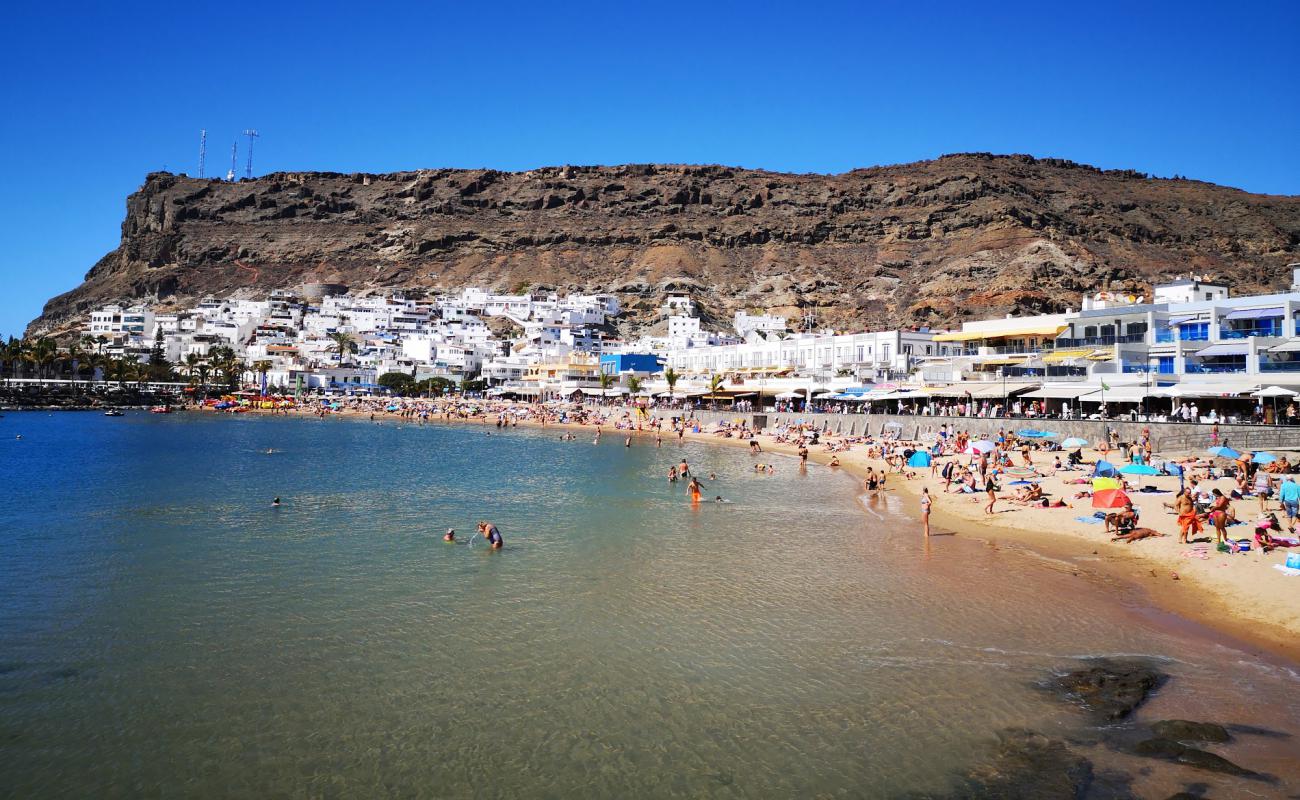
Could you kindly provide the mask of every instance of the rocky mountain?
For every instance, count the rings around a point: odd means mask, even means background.
[[[1300,197],[1259,195],[1187,179],[1155,179],[1130,171],[1105,171],[1065,160],[963,153],[912,164],[862,169],[839,175],[788,174],[715,166],[649,165],[544,168],[521,172],[440,169],[388,174],[278,173],[236,183],[153,172],[128,200],[121,244],[92,267],[80,287],[50,300],[27,334],[69,332],[102,302],[137,299],[182,306],[207,295],[253,297],[308,282],[343,282],[355,292],[395,288],[426,290],[478,285],[504,290],[615,291],[630,312],[619,324],[629,333],[653,321],[661,298],[671,291],[689,292],[712,320],[724,320],[736,309],[761,309],[797,318],[814,311],[819,325],[849,330],[907,325],[948,326],[970,318],[1077,308],[1081,292],[1105,288],[1140,292],[1159,280],[1194,272],[1230,280],[1239,294],[1290,286],[1287,263],[1300,261]]]

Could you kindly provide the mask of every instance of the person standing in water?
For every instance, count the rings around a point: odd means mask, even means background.
[[[920,500],[921,508],[921,517],[924,535],[930,537],[930,515],[933,501],[928,491],[928,488],[923,488]]]
[[[702,496],[702,486],[697,478],[692,476],[689,485],[690,496],[692,504],[697,504],[701,502]]]
[[[478,525],[479,530],[484,538],[489,542],[491,549],[502,549],[504,542],[497,526],[487,521],[481,521]]]
[[[681,477],[685,478],[690,476],[690,470],[687,462],[683,457],[678,467],[678,472]]]

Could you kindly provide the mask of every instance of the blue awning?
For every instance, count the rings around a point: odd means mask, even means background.
[[[1280,318],[1284,316],[1284,309],[1281,307],[1267,307],[1269,308],[1251,309],[1244,309],[1230,312],[1221,318],[1225,320],[1237,320],[1271,318]]]
[[[1244,343],[1228,343],[1226,344],[1215,344],[1197,351],[1195,356],[1244,356],[1248,354],[1249,350],[1249,346]]]
[[[1177,326],[1197,319],[1197,315],[1182,315],[1180,316],[1171,316],[1168,322],[1168,326]]]

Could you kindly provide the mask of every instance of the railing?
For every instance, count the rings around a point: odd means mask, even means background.
[[[1266,449],[1300,449],[1300,426],[1278,426],[1274,425],[1242,430],[1236,427],[1230,429],[1220,436],[1218,442],[1214,442],[1209,433],[1184,434],[1159,437],[1155,444],[1162,453],[1171,453],[1185,451],[1202,451],[1216,444],[1231,447],[1240,451],[1246,451]]]
[[[1240,328],[1234,329],[1221,327],[1219,333],[1219,339],[1243,339],[1253,337],[1259,337],[1263,338],[1268,337],[1277,338],[1283,336],[1280,326],[1279,327],[1249,328]]]
[[[1235,362],[1231,363],[1186,364],[1186,373],[1242,373],[1246,372],[1246,366],[1244,362]]]
[[[1164,329],[1155,331],[1155,343],[1159,344],[1172,343],[1176,341],[1209,341],[1209,336],[1208,331],[1180,329],[1180,333],[1176,338],[1172,330]]]
[[[1054,345],[1058,348],[1073,348],[1093,346],[1105,346],[1117,344],[1138,343],[1146,343],[1146,332],[1113,336],[1102,336],[1068,339],[1070,338],[1057,338]]]
[[[1259,367],[1259,372],[1296,372],[1300,371],[1300,360],[1292,361],[1260,362]]]

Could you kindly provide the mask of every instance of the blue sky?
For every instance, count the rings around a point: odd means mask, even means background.
[[[225,174],[231,143],[244,128],[258,128],[254,170],[380,171],[447,166],[516,169],[562,163],[691,162],[827,173],[967,151],[1020,152],[1166,175],[1179,174],[1260,192],[1300,194],[1300,47],[1300,2],[1179,3],[621,2],[586,3],[15,3],[7,7],[0,38],[0,137],[7,168],[0,206],[5,241],[0,249],[0,335],[19,334],[48,297],[75,287],[89,268],[118,243],[125,198],[152,169],[196,173],[199,129],[209,130],[208,173]]]

